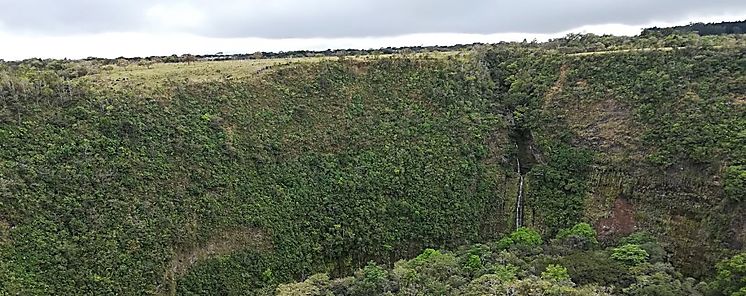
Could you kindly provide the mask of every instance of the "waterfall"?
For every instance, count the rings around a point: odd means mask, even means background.
[[[516,204],[516,229],[522,227],[523,223],[523,197],[524,177],[521,171],[520,159],[517,156],[517,171],[519,175],[519,185]]]

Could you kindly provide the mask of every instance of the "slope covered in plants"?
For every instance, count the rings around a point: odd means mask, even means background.
[[[565,229],[556,237],[544,243],[536,230],[521,228],[495,242],[462,247],[453,252],[428,249],[413,259],[398,261],[391,269],[371,262],[348,277],[332,279],[326,274],[316,274],[302,282],[280,285],[276,291],[280,296],[301,295],[527,295],[718,295],[722,293],[729,295],[746,291],[746,284],[739,280],[745,273],[744,253],[718,263],[718,277],[710,282],[701,282],[684,276],[666,260],[665,252],[656,240],[644,232],[639,232],[621,239],[619,246],[604,248],[599,247],[595,232],[589,224],[579,223],[571,228]]]
[[[685,35],[667,39],[573,36],[552,42],[487,46],[459,55],[377,57],[365,60],[344,58],[284,65],[255,75],[233,77],[209,73],[191,81],[188,76],[154,81],[85,61],[30,61],[0,64],[0,290],[12,294],[215,294],[274,293],[278,284],[302,280],[315,273],[344,277],[373,260],[385,267],[429,248],[440,249],[496,240],[515,228],[516,220],[550,238],[580,222],[588,222],[599,234],[599,251],[638,229],[649,232],[670,257],[665,259],[685,275],[705,280],[715,275],[715,263],[735,254],[746,243],[744,193],[746,189],[746,105],[744,40],[742,35],[707,37]],[[100,79],[108,73],[118,81]],[[190,72],[202,62],[189,64]]]

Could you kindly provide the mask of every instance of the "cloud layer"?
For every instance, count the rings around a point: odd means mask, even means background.
[[[513,32],[534,33],[554,33],[588,25],[617,24],[642,26],[654,22],[671,22],[703,15],[746,15],[746,0],[693,1],[689,0],[566,0],[562,1],[546,0],[503,1],[499,0],[224,0],[185,0],[0,0],[0,30],[21,34],[52,36],[104,33],[183,33],[207,37],[230,38],[258,37],[263,38],[318,38],[375,37],[425,33],[455,33],[488,34]]]

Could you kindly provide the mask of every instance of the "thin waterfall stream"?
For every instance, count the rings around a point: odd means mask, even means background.
[[[524,177],[521,170],[521,165],[520,160],[517,156],[517,171],[519,175],[519,184],[517,197],[516,204],[516,229],[521,228],[523,224],[523,197]]]

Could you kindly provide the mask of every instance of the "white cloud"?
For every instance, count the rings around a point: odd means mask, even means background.
[[[479,42],[519,41],[525,38],[530,40],[535,38],[543,40],[564,35],[562,34],[530,34],[510,33],[485,35],[475,34],[415,34],[392,37],[338,38],[273,39],[259,38],[215,38],[186,34],[136,33],[105,33],[70,36],[66,37],[37,37],[0,34],[0,38],[6,46],[0,47],[0,58],[15,60],[33,57],[52,58],[84,58],[90,56],[113,58],[121,56],[133,57],[138,56],[164,55],[189,53],[198,54],[212,54],[217,52],[232,53],[249,53],[257,51],[279,51],[341,49],[353,48],[360,49],[378,48],[391,46],[448,45]]]
[[[205,25],[206,17],[201,11],[187,3],[173,3],[169,4],[157,4],[149,8],[145,14],[148,20],[151,24],[150,28],[158,28],[165,31],[175,31],[195,29],[199,28]]]
[[[675,22],[655,22],[642,26],[635,26],[616,24],[583,26],[572,30],[548,34],[507,33],[487,34],[430,33],[422,34],[412,34],[390,37],[269,39],[265,38],[226,38],[208,37],[184,33],[151,32],[82,34],[67,36],[47,36],[16,34],[0,31],[0,59],[16,60],[34,57],[47,58],[83,58],[91,56],[111,58],[122,56],[128,57],[192,53],[193,54],[212,54],[217,52],[232,53],[249,53],[257,51],[277,51],[343,49],[351,48],[364,49],[387,47],[466,44],[475,42],[490,43],[505,41],[537,40],[542,41],[563,36],[569,33],[585,33],[627,35],[637,35],[642,27],[679,25],[695,21],[715,22],[723,20],[742,19],[746,16],[711,16],[686,19]],[[175,27],[193,26],[200,22],[199,15],[186,6],[174,11],[168,18],[177,18],[169,23]],[[179,18],[191,16],[195,17],[183,22]],[[157,15],[159,9],[153,10]]]

